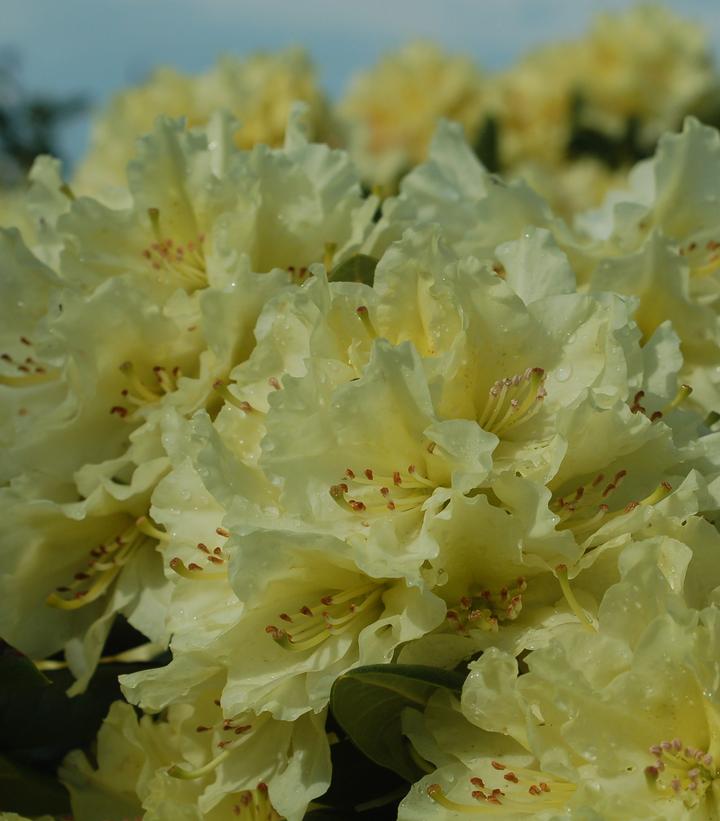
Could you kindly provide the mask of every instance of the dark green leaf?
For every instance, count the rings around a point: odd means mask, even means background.
[[[122,697],[118,681],[118,675],[145,668],[149,664],[100,664],[83,695],[68,698],[66,691],[73,681],[71,673],[66,669],[48,671],[47,676],[39,672],[30,660],[4,642],[0,647],[0,752],[11,757],[14,762],[22,764],[56,766],[65,754],[74,748],[85,746],[92,741],[112,702]]]
[[[339,282],[339,281],[354,282],[358,282],[373,286],[374,274],[377,263],[377,259],[368,255],[362,254],[356,254],[338,265],[331,271],[328,277],[330,281]]]
[[[499,143],[499,123],[495,117],[488,116],[485,120],[476,140],[475,145],[475,154],[489,172],[495,173],[501,170],[500,162]]]
[[[637,115],[630,114],[626,119],[623,133],[608,133],[601,130],[589,119],[587,103],[581,93],[575,93],[571,101],[570,110],[570,130],[566,151],[568,158],[575,159],[586,156],[597,158],[610,168],[619,168],[636,162],[652,153],[654,146],[642,144],[640,140],[640,121]]]
[[[22,815],[31,816],[44,814],[61,815],[70,812],[69,796],[64,787],[50,774],[38,771],[18,765],[0,755],[0,812],[15,812]]]
[[[396,794],[400,790],[403,795],[407,790],[407,783],[394,772],[371,761],[347,737],[343,737],[331,746],[332,780],[328,791],[319,799],[318,803],[343,812],[349,817],[356,806],[372,801],[380,800],[387,796]],[[342,735],[342,730],[338,727],[337,733]],[[329,730],[333,722],[329,721]]]
[[[304,821],[346,821],[348,816],[346,812],[329,808],[318,808],[320,809],[315,809],[305,814]]]
[[[401,729],[401,713],[406,707],[424,710],[428,700],[438,687],[459,693],[465,680],[462,674],[437,668],[411,665],[373,665],[354,669],[340,677],[334,684],[331,697],[331,709],[338,722],[359,749],[374,762],[397,773],[411,783],[424,774],[413,758]]]

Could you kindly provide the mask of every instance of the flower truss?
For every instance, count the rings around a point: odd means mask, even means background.
[[[40,158],[0,233],[0,441],[0,636],[0,665],[19,689],[41,688],[29,711],[42,716],[49,684],[38,672],[65,671],[68,712],[92,697],[109,668],[113,686],[99,731],[55,750],[63,793],[76,821],[202,821],[396,817],[401,821],[452,821],[467,817],[593,821],[717,819],[720,805],[720,431],[720,134],[690,117],[599,206],[568,221],[526,181],[490,174],[468,142],[480,122],[474,85],[490,100],[499,93],[467,63],[415,45],[361,80],[342,111],[367,120],[349,144],[362,158],[316,140],[320,103],[300,55],[225,67],[191,84],[169,73],[155,76],[151,93],[174,96],[187,121],[162,116],[138,143],[123,183],[100,153],[68,184],[57,161]],[[645,10],[625,23],[629,39],[646,16],[686,48],[668,69],[677,97],[648,96],[645,138],[663,130],[705,77],[691,30],[669,31],[667,19]],[[588,75],[586,116],[611,132],[625,120],[622,71],[597,88],[595,63],[619,49],[604,21],[581,57]],[[360,800],[340,800],[361,755],[396,774],[385,795],[358,774]],[[123,625],[141,638],[118,654],[112,638]],[[439,99],[418,102],[428,75],[438,76]],[[408,142],[392,113],[399,98],[407,103]],[[284,122],[287,97],[309,98]],[[450,106],[458,122],[427,127]],[[129,114],[145,104],[130,92],[121,104]],[[344,772],[340,750],[348,740],[356,744]],[[658,54],[649,46],[636,59],[652,65]],[[205,111],[230,99],[236,113]],[[520,154],[522,124],[510,122]]]

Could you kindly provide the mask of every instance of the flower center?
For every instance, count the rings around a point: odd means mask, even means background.
[[[539,771],[522,768],[511,769],[497,761],[491,761],[491,769],[484,779],[478,776],[470,778],[470,797],[475,804],[468,804],[457,802],[448,798],[440,784],[432,784],[428,786],[427,793],[433,801],[453,812],[462,814],[529,815],[564,807],[576,788],[574,784],[552,778]]]
[[[664,499],[672,490],[672,486],[665,480],[648,496],[638,501],[631,501],[623,507],[611,512],[609,503],[627,474],[627,470],[619,470],[608,482],[604,473],[599,473],[591,481],[576,488],[575,492],[568,495],[555,497],[550,503],[550,509],[560,519],[556,526],[557,530],[571,530],[578,539],[582,541],[601,527],[606,522],[630,512],[640,505],[653,505]]]
[[[655,758],[655,764],[647,767],[645,771],[649,783],[657,790],[665,795],[681,797],[687,807],[696,806],[714,780],[719,777],[720,773],[712,755],[703,750],[687,746],[678,737],[670,741],[663,741],[651,747],[649,751]]]
[[[368,616],[380,611],[382,607],[381,598],[387,586],[383,583],[369,581],[354,587],[321,597],[318,604],[311,606],[303,605],[298,612],[292,614],[280,613],[279,617],[286,625],[282,629],[270,624],[264,629],[275,641],[287,650],[300,651],[311,649],[321,644],[332,636],[337,636],[368,623]]]
[[[147,384],[139,375],[132,362],[125,362],[120,367],[121,372],[126,376],[127,385],[121,392],[123,404],[112,406],[110,413],[118,415],[123,419],[133,415],[132,405],[136,409],[158,401],[165,395],[176,391],[178,381],[182,375],[181,369],[177,366],[169,370],[162,366],[156,365],[152,369],[156,382],[155,384]]]
[[[702,247],[696,241],[692,241],[685,246],[680,246],[679,251],[680,255],[687,258],[691,276],[700,278],[711,275],[720,269],[720,242],[710,238]]]
[[[0,362],[2,362],[2,372],[0,372],[0,385],[5,385],[10,387],[34,385],[49,382],[59,377],[60,371],[37,361],[33,356],[13,355],[5,351],[0,356]],[[20,343],[28,348],[33,348],[33,343],[26,336],[19,337]]]
[[[330,494],[339,506],[356,514],[371,515],[384,514],[387,510],[399,512],[415,510],[422,506],[435,490],[436,484],[419,472],[414,465],[409,465],[406,471],[392,471],[389,475],[377,473],[370,467],[358,472],[347,467],[343,481],[330,487]]]
[[[219,569],[227,562],[227,556],[222,547],[216,546],[211,549],[204,543],[200,542],[195,546],[198,551],[198,561],[191,561],[186,565],[178,556],[171,559],[169,565],[171,569],[184,578],[192,580],[213,581],[227,579],[227,572],[226,568]],[[222,538],[227,539],[230,534],[228,530],[222,527],[218,527],[215,532]],[[197,562],[205,562],[204,566]]]
[[[78,609],[96,600],[105,593],[123,568],[138,551],[148,545],[154,545],[169,538],[166,534],[154,526],[146,516],[141,516],[133,524],[109,541],[98,545],[90,550],[88,559],[84,568],[76,573],[68,584],[58,587],[46,599],[46,604],[65,610],[73,610]]]
[[[210,748],[213,752],[220,750],[203,765],[198,768],[190,770],[175,764],[168,770],[168,774],[176,778],[187,780],[196,780],[214,772],[221,763],[227,759],[240,743],[242,738],[250,732],[258,730],[267,720],[267,714],[259,716],[246,712],[230,718],[224,718],[221,713],[213,724],[206,724],[197,725],[195,729],[198,734],[207,734],[211,737]],[[217,711],[221,712],[221,703],[219,698],[214,698],[213,704]]]
[[[279,815],[273,807],[269,799],[267,786],[264,782],[260,782],[255,790],[245,790],[235,795],[237,802],[233,804],[232,810],[234,815],[242,821],[282,821],[283,817]]]
[[[641,403],[645,395],[645,391],[641,390],[636,393],[630,406],[631,413],[641,413],[647,416],[654,423],[686,401],[693,391],[692,387],[686,384],[682,384],[678,390],[674,398],[661,409],[648,414],[646,409]]]
[[[513,427],[528,420],[537,413],[546,394],[544,383],[546,378],[544,369],[536,367],[526,369],[524,373],[506,377],[495,382],[489,390],[487,402],[478,417],[478,424],[485,430],[499,436]]]
[[[177,281],[185,288],[192,290],[207,286],[207,271],[203,247],[206,235],[201,234],[183,243],[163,235],[161,228],[159,208],[149,208],[148,212],[155,240],[142,250],[142,256],[155,271],[162,272],[170,278]]]
[[[447,611],[446,619],[462,634],[468,636],[471,629],[496,632],[500,622],[516,620],[522,609],[522,595],[527,588],[527,582],[523,577],[519,577],[514,586],[502,588],[498,591],[485,590],[473,592],[461,598],[459,604],[454,608]]]

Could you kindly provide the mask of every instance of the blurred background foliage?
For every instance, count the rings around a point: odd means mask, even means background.
[[[89,111],[88,98],[79,93],[61,96],[29,91],[21,84],[22,64],[19,55],[10,48],[0,52],[0,187],[6,188],[21,184],[37,155],[46,154],[62,157],[59,134],[61,129],[70,121]]]

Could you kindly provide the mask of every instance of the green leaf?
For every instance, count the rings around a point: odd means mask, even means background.
[[[335,282],[343,281],[348,282],[358,282],[373,286],[374,274],[378,260],[368,255],[362,254],[356,254],[333,268],[328,277],[329,280]]]
[[[331,716],[328,722],[328,730],[341,737],[330,747],[332,766],[332,779],[328,790],[316,803],[337,812],[346,818],[353,817],[356,806],[378,801],[384,804],[389,796],[399,794],[401,798],[407,791],[407,782],[392,771],[375,763],[362,753],[343,732]]]
[[[64,787],[50,774],[18,765],[0,755],[0,812],[15,812],[21,815],[32,816],[48,813],[55,815],[63,815],[69,812],[71,808],[68,794]]]
[[[317,808],[319,809],[314,809],[305,814],[304,821],[347,821],[347,813],[329,808]]]
[[[147,664],[131,664],[109,663],[99,665],[85,692],[70,699],[65,692],[74,680],[68,669],[47,671],[47,676],[38,671],[34,664],[20,652],[3,642],[0,646],[0,725],[2,732],[0,739],[0,753],[11,757],[15,763],[55,767],[69,750],[89,744],[94,738],[112,702],[122,697],[118,680],[119,675],[147,667]]]
[[[474,148],[475,154],[489,172],[495,173],[501,171],[499,146],[500,136],[500,126],[496,117],[491,116],[487,116],[477,137]]]
[[[465,679],[463,674],[438,668],[415,665],[373,665],[354,669],[336,680],[331,695],[331,708],[335,718],[357,747],[371,760],[394,771],[412,783],[424,774],[413,758],[408,743],[402,735],[401,714],[406,707],[423,711],[428,700],[437,688],[444,688],[459,694]]]

